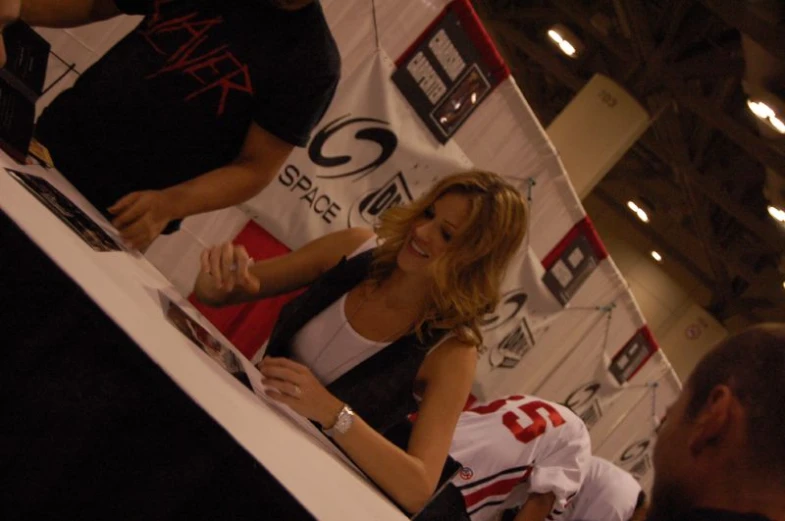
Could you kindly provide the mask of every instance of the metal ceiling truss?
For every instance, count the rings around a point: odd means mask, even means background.
[[[751,117],[742,110],[733,111],[732,101],[742,100],[741,81],[745,66],[736,29],[744,32],[778,58],[785,60],[785,30],[775,31],[755,17],[739,0],[543,0],[527,2],[475,0],[475,6],[496,40],[535,112],[545,125],[563,109],[567,99],[582,88],[595,72],[609,75],[639,99],[653,114],[652,131],[645,133],[632,150],[634,161],[624,159],[595,190],[599,198],[633,223],[635,228],[714,293],[710,308],[721,320],[740,313],[753,322],[774,316],[785,320],[785,292],[774,266],[785,249],[785,234],[758,208],[748,208],[740,198],[762,180],[763,165],[785,177],[785,154],[781,145],[762,138],[754,132]],[[625,208],[622,191],[612,188],[614,180],[626,176],[639,190],[647,177],[663,178],[671,193],[666,206],[674,210],[665,223],[643,225]],[[545,31],[556,22],[571,26],[583,39],[587,52],[576,60],[562,56],[544,41]],[[718,156],[728,165],[753,165],[754,172],[717,171]],[[673,236],[673,226],[683,226],[685,213],[693,225],[677,234],[678,241],[665,239]],[[741,150],[755,160],[736,161],[730,155]],[[697,243],[705,261],[697,263],[691,256]],[[731,180],[737,188],[727,191],[722,180]],[[539,67],[546,76],[532,73]],[[746,246],[751,240],[759,242],[752,247]]]

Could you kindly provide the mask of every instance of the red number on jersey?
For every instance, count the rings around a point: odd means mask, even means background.
[[[555,428],[565,423],[558,411],[549,404],[541,401],[533,401],[524,404],[519,407],[532,421],[532,424],[526,427],[520,425],[518,416],[511,411],[504,414],[502,418],[503,423],[513,434],[518,440],[524,443],[528,443],[543,434],[546,430],[548,425],[546,420],[538,409],[543,409],[548,413],[548,417]],[[509,401],[523,400],[523,396],[511,396],[507,398],[496,400],[485,405],[476,407],[469,410],[478,414],[489,414],[497,411],[501,408]]]
[[[469,410],[478,414],[489,414],[495,412],[505,405],[509,401],[514,401],[519,400],[525,398],[522,396],[510,396],[510,397],[499,399],[482,406],[478,406]]]
[[[538,409],[544,409],[548,414],[549,419],[555,428],[565,423],[558,411],[549,404],[539,401],[533,401],[522,405],[518,408],[522,411],[532,420],[532,424],[526,427],[521,426],[517,415],[511,411],[504,414],[503,419],[503,423],[513,434],[520,442],[527,443],[535,439],[544,433],[547,428],[547,424],[546,420]]]

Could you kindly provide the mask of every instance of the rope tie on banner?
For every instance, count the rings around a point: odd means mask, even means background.
[[[657,417],[656,411],[657,409],[657,399],[656,392],[659,385],[659,380],[668,373],[666,369],[652,381],[647,382],[643,384],[628,385],[618,391],[633,389],[642,389],[651,390],[650,396],[651,398],[651,412],[652,432],[656,434],[660,424],[660,421]],[[618,418],[610,430],[611,432],[616,430],[627,418],[635,407],[645,399],[645,393],[634,405]]]
[[[601,310],[606,313],[606,324],[604,333],[604,337],[602,347],[602,351],[605,355],[608,342],[610,328],[613,312],[615,308],[615,303],[611,303],[610,305],[602,307]]]
[[[651,391],[649,395],[651,399],[651,415],[652,431],[656,432],[661,424],[657,414],[657,390],[659,387],[659,380],[667,374],[667,370],[665,370],[653,380],[642,384],[631,385],[627,385],[620,390],[641,389],[646,389]]]
[[[659,426],[659,420],[657,417],[657,411],[656,407],[657,399],[657,390],[659,386],[659,382],[656,381],[651,383],[651,417],[653,426],[653,430],[656,432]]]
[[[380,49],[380,43],[377,19],[375,0],[371,0],[372,14],[372,19],[374,31],[376,50]]]
[[[526,200],[527,198],[527,203],[531,203],[532,201],[532,196],[533,188],[536,184],[536,181],[531,177],[530,177],[526,180],[527,184],[527,193]]]
[[[532,198],[533,187],[537,184],[533,177],[529,177],[526,181],[527,185],[527,190],[526,199],[529,212],[531,212],[531,209],[533,197]],[[526,239],[525,243],[527,248],[528,247],[532,222],[531,213],[529,213],[530,217],[527,219],[525,235]]]
[[[537,327],[532,334],[533,334],[546,328],[550,327],[550,324],[560,317],[564,313],[577,311],[590,312],[607,312],[615,306],[615,304],[611,304],[607,306],[580,306],[563,308],[553,313],[537,324]],[[593,330],[599,323],[603,315],[599,315],[596,321],[589,326],[589,330]],[[488,362],[492,370],[498,368],[489,357]],[[504,335],[509,335],[509,331]],[[520,321],[519,324],[523,321]]]

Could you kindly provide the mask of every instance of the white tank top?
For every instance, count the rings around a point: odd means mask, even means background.
[[[391,342],[378,342],[367,339],[355,331],[349,322],[345,311],[347,294],[345,294],[311,320],[292,338],[292,355],[293,359],[309,367],[313,373],[323,385],[327,385],[387,346]],[[349,256],[349,259],[376,246],[376,237],[371,237]]]

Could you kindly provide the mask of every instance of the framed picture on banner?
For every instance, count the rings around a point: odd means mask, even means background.
[[[451,3],[434,21],[406,52],[396,61],[397,69],[392,76],[393,81],[426,126],[440,143],[446,143],[498,84],[509,75],[509,70],[503,62],[469,2],[464,0]]]
[[[574,226],[548,255],[543,260],[543,265],[546,271],[542,281],[549,289],[555,298],[564,306],[575,295],[603,259],[608,256],[607,251],[595,231],[589,220],[585,218]]]

